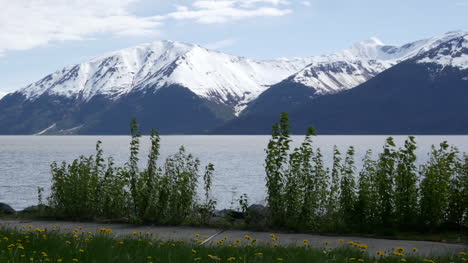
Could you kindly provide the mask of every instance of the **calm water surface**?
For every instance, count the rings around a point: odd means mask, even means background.
[[[54,161],[71,161],[80,155],[87,155],[94,154],[96,140],[102,140],[105,155],[114,157],[117,164],[123,164],[128,158],[130,137],[126,136],[0,136],[0,202],[7,203],[18,209],[37,203],[37,187],[44,187],[47,195],[50,184],[50,175],[49,171],[50,163]],[[263,203],[265,196],[265,186],[263,161],[265,157],[264,149],[270,137],[266,136],[162,136],[161,159],[176,152],[181,145],[200,159],[203,167],[209,162],[214,163],[216,171],[214,176],[213,189],[219,207],[235,207],[239,196],[244,193],[248,195],[251,203]],[[380,152],[387,136],[319,136],[315,139],[316,145],[322,149],[326,163],[330,166],[333,146],[336,145],[343,151],[352,144],[356,149],[356,158],[358,166],[367,149],[373,149],[375,153]],[[418,162],[424,162],[432,144],[437,144],[445,140],[456,146],[463,152],[468,152],[468,136],[417,136],[418,148]],[[149,144],[148,137],[144,137],[141,144],[142,148],[141,155],[143,162],[148,152]],[[395,136],[395,141],[401,146],[406,137],[402,136]],[[293,136],[295,145],[300,143],[304,136]]]

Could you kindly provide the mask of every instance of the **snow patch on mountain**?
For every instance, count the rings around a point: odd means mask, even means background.
[[[417,63],[434,63],[442,66],[443,67],[449,66],[456,67],[462,70],[468,69],[468,33],[463,36],[449,41],[442,44],[437,49],[432,52],[425,53],[422,58],[418,58]]]
[[[56,123],[53,123],[52,125],[43,130],[38,133],[34,134],[35,135],[42,135],[55,128],[56,127]]]
[[[331,60],[329,61],[321,61],[313,63],[293,76],[292,81],[296,83],[300,83],[304,85],[315,89],[317,95],[332,94],[344,90],[352,88],[366,81],[391,66],[391,64],[375,60],[336,61]]]
[[[323,56],[269,60],[256,60],[209,50],[197,45],[171,41],[159,41],[113,52],[86,62],[70,66],[55,72],[36,82],[18,91],[23,94],[30,100],[34,100],[44,94],[69,97],[81,102],[87,101],[96,96],[103,96],[109,99],[116,100],[129,93],[138,91],[155,92],[161,88],[172,85],[179,85],[187,88],[199,96],[231,107],[237,115],[247,104],[272,85],[286,79],[316,89],[318,94],[334,93],[357,86],[399,62],[428,51],[450,40],[466,36],[466,32],[456,31],[441,36],[409,43],[401,46],[387,45],[375,38],[360,42],[347,49]],[[421,61],[430,62],[436,61],[444,65],[454,65],[464,69],[468,67],[466,52],[457,57],[442,52],[437,55],[420,59]],[[466,41],[458,48],[466,49]],[[447,50],[455,53],[461,50]]]
[[[166,41],[162,41],[143,45],[110,53],[101,57],[93,59],[89,61],[67,67],[59,71],[55,72],[36,82],[20,90],[28,99],[34,99],[45,93],[62,96],[75,97],[87,100],[98,94],[115,98],[130,91],[135,84],[144,80],[148,74],[161,68],[189,50],[191,46],[181,43]]]
[[[152,85],[157,89],[166,85],[177,84],[188,88],[197,95],[207,98],[214,98],[219,102],[229,104],[232,99],[237,104],[254,99],[269,86],[285,78],[301,69],[310,62],[310,59],[287,59],[260,61],[230,55],[218,52],[211,51],[201,47],[197,46],[187,52],[165,68],[166,74],[158,76],[151,77],[136,89],[144,89]]]
[[[125,94],[135,91],[147,89],[157,90],[162,87],[174,84],[182,85],[201,97],[206,98],[234,106],[249,101],[265,90],[268,86],[278,82],[303,68],[311,62],[312,58],[297,58],[259,61],[206,49],[197,45],[168,41],[160,41],[114,52],[92,60],[68,67],[49,75],[42,79],[20,90],[28,99],[33,100],[44,94],[64,96],[86,101],[97,95],[102,95],[108,98],[116,99]]]
[[[377,38],[373,37],[368,40],[356,43],[350,48],[326,56],[315,57],[313,62],[293,76],[289,78],[293,82],[302,84],[316,90],[318,95],[329,94],[356,87],[357,85],[361,84],[387,69],[404,60],[411,58],[435,48],[443,43],[465,36],[467,32],[459,31],[453,31],[440,36],[413,42],[399,46],[393,45],[386,45]],[[466,66],[465,54],[451,59],[450,64],[462,67]],[[441,63],[450,63],[447,58],[438,57]],[[451,50],[446,56],[459,51]]]
[[[351,47],[342,51],[331,54],[332,57],[336,60],[384,60],[395,64],[402,61],[413,57],[436,47],[442,43],[449,41],[449,40],[461,37],[468,33],[464,31],[451,31],[439,36],[407,43],[401,46],[395,45],[387,45],[378,39],[374,37],[368,40],[356,43]]]

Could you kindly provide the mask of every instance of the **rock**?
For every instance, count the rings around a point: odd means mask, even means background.
[[[246,218],[245,219],[247,224],[256,227],[261,228],[266,226],[268,222],[267,221],[269,211],[268,208],[263,205],[257,204],[253,204],[247,208],[246,214]]]
[[[43,205],[44,204],[40,205],[35,205],[24,208],[22,211],[19,212],[29,214],[36,213],[40,213],[38,212],[46,210],[49,208],[47,205]]]
[[[213,216],[216,217],[224,218],[229,219],[243,219],[245,216],[245,214],[241,212],[229,209],[225,209],[221,210],[218,210],[213,213]]]
[[[12,207],[7,204],[4,203],[0,203],[0,214],[8,214],[6,215],[14,214],[16,212]]]
[[[267,208],[263,205],[259,204],[254,204],[250,206],[247,209],[248,213],[249,212],[260,214],[263,214],[267,212]]]

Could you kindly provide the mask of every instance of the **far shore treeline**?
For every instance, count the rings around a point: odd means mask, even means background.
[[[402,147],[395,146],[392,136],[388,138],[381,152],[376,156],[369,150],[364,157],[362,169],[358,171],[355,166],[354,147],[350,147],[345,153],[341,153],[335,145],[332,167],[325,167],[321,150],[314,146],[315,129],[310,128],[302,144],[294,150],[290,148],[291,139],[287,113],[282,113],[279,123],[273,126],[272,137],[267,145],[265,164],[267,195],[267,207],[250,209],[246,195],[240,196],[239,209],[243,216],[243,227],[325,232],[393,233],[399,231],[439,232],[443,231],[466,232],[468,225],[468,156],[459,152],[457,148],[444,142],[432,147],[427,163],[417,167],[415,151],[417,146],[414,136],[409,136]],[[200,160],[185,151],[183,145],[178,152],[167,158],[160,167],[157,162],[160,151],[160,136],[155,130],[150,134],[151,147],[145,168],[138,167],[141,134],[135,119],[131,124],[130,156],[128,162],[121,167],[116,167],[112,159],[104,160],[100,141],[96,145],[96,154],[88,157],[82,156],[70,163],[51,164],[52,186],[50,196],[44,201],[40,193],[41,215],[67,219],[101,219],[139,223],[213,225],[212,217],[216,203],[211,194],[211,187],[214,167],[211,163],[205,167],[204,173],[200,176]],[[197,189],[203,189],[203,194],[197,195]]]

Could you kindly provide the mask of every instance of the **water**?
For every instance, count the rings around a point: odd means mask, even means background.
[[[130,137],[126,136],[0,136],[0,202],[8,203],[16,209],[20,209],[37,203],[37,187],[44,187],[47,195],[50,184],[49,164],[54,161],[71,161],[80,155],[87,155],[94,154],[95,142],[100,139],[103,143],[103,148],[106,156],[113,156],[117,164],[123,164],[128,158]],[[265,156],[264,149],[270,137],[266,136],[162,136],[161,158],[164,158],[176,152],[181,145],[200,159],[203,167],[209,162],[214,163],[216,171],[213,182],[213,192],[218,202],[218,206],[223,208],[236,207],[239,196],[246,193],[249,197],[251,203],[264,203],[265,191],[264,169],[263,164]],[[337,145],[343,153],[351,145],[355,146],[358,166],[367,149],[372,149],[375,153],[380,152],[387,136],[319,136],[315,139],[316,145],[322,149],[326,163],[330,166],[332,154],[333,145]],[[468,152],[468,136],[417,136],[418,149],[417,154],[419,163],[425,162],[429,151],[432,144],[438,144],[445,140],[456,146],[463,152]],[[141,144],[142,148],[141,157],[145,157],[148,153],[149,143],[148,137],[144,137]],[[395,141],[401,146],[406,136],[396,136]],[[300,143],[304,136],[293,136],[294,144]]]

